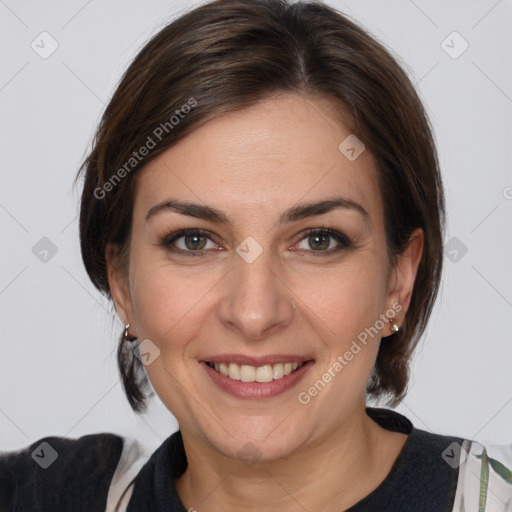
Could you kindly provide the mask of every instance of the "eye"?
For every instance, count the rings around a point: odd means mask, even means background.
[[[205,255],[204,253],[212,249],[220,249],[219,245],[212,240],[208,232],[200,229],[183,229],[165,236],[158,245],[165,247],[169,252],[190,256]],[[351,247],[353,242],[343,233],[327,228],[308,229],[306,233],[296,246],[297,248],[301,243],[305,243],[309,247],[299,247],[299,249],[317,255],[329,255]]]
[[[185,229],[172,233],[161,240],[159,244],[171,252],[193,256],[209,249],[218,249],[219,247],[210,237],[207,231],[195,229]],[[208,247],[208,242],[211,242],[212,246]]]
[[[303,237],[297,246],[304,242],[308,247],[302,247],[300,248],[309,252],[316,253],[315,255],[326,255],[343,250],[352,246],[351,240],[344,234],[328,228],[317,228],[308,230],[306,236]]]

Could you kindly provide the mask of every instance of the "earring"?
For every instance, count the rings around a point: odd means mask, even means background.
[[[400,328],[396,323],[392,323],[391,328],[391,330],[395,333],[399,332]]]
[[[137,338],[129,334],[129,330],[130,324],[128,324],[125,326],[124,337],[124,341],[128,341],[131,342],[136,340]]]

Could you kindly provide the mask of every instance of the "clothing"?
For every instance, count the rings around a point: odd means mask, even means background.
[[[123,438],[112,434],[92,434],[76,439],[68,439],[60,437],[45,437],[34,443],[24,450],[0,455],[0,512],[49,512],[72,511],[81,512],[104,511],[111,478],[115,471],[123,449]]]
[[[93,434],[74,440],[56,437],[43,438],[23,450],[0,455],[0,512],[85,511],[105,511],[108,498],[111,505],[108,511],[113,512],[117,503],[121,512],[187,512],[177,494],[173,481],[186,471],[187,463],[180,431],[167,438],[157,450],[150,454],[134,439],[107,433]],[[476,442],[456,437],[437,435],[415,428],[406,417],[387,409],[367,408],[367,414],[384,428],[408,434],[407,440],[386,479],[371,493],[346,512],[512,512],[512,446],[483,446]],[[45,470],[40,464],[52,461],[52,449],[59,455]]]

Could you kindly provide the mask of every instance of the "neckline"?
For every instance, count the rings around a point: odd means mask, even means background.
[[[402,484],[404,475],[407,473],[406,468],[411,453],[415,451],[418,443],[418,439],[421,435],[423,431],[416,429],[408,418],[392,410],[383,408],[371,408],[367,407],[366,410],[368,416],[375,421],[382,427],[389,431],[407,434],[407,438],[387,475],[376,488],[345,511],[346,512],[359,512],[365,510],[373,510],[370,505],[374,502],[380,502],[386,496],[393,494],[393,490]]]
[[[411,453],[416,451],[422,431],[415,428],[409,419],[393,410],[382,408],[365,407],[367,415],[381,426],[387,430],[408,434],[408,436],[391,469],[382,482],[371,492],[349,508],[345,512],[363,512],[369,504],[379,501],[399,486],[403,476],[407,471],[407,462]],[[180,429],[166,439],[159,449],[154,453],[154,487],[157,511],[172,510],[179,512],[187,512],[178,494],[174,481],[183,474],[187,467],[187,461]]]

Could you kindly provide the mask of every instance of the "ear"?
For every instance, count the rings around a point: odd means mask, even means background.
[[[110,291],[118,314],[124,325],[130,324],[130,334],[136,336],[134,323],[133,322],[132,303],[128,280],[128,269],[124,268],[118,245],[114,244],[108,244],[106,248],[105,254],[107,266],[107,272]]]
[[[390,274],[388,298],[388,308],[395,304],[392,309],[396,309],[396,305],[398,302],[401,306],[400,312],[396,316],[398,326],[402,323],[411,301],[412,293],[417,272],[423,251],[424,237],[422,228],[416,228],[411,234],[409,241],[407,246],[401,254],[397,256],[397,260]]]

